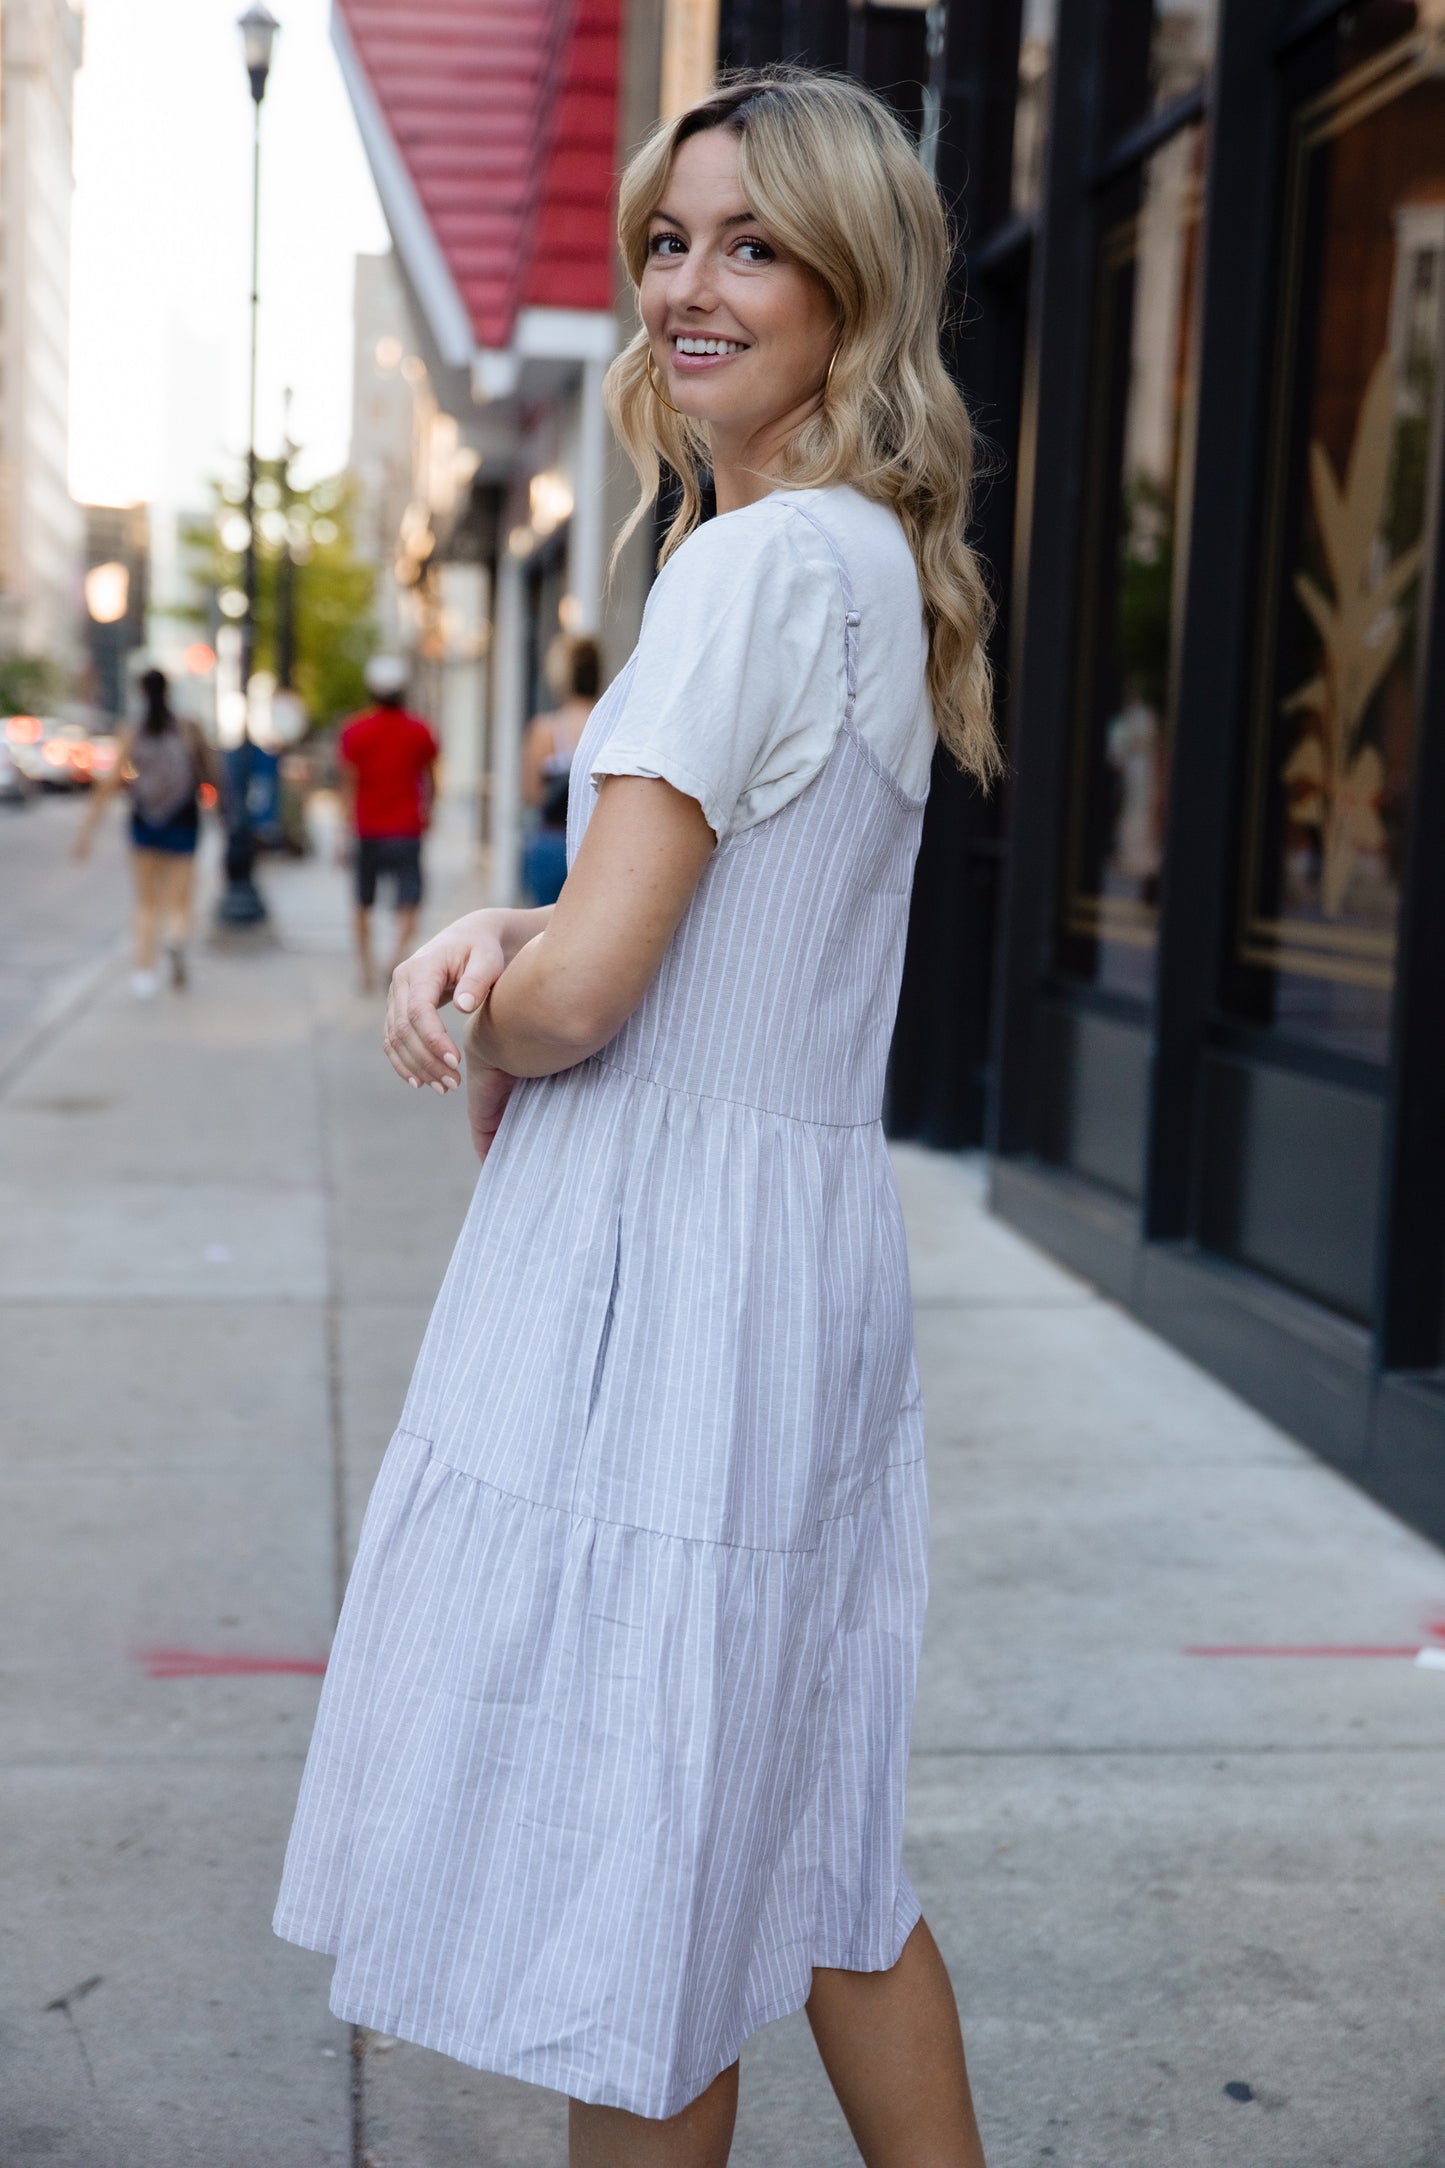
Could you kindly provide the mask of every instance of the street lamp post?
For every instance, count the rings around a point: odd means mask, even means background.
[[[261,111],[278,23],[261,0],[255,0],[238,22],[253,103],[252,207],[249,412],[245,516],[247,532],[244,560],[245,615],[242,621],[241,685],[247,701],[255,663],[257,587],[256,510],[257,459],[256,420],[258,331]],[[249,925],[264,922],[267,910],[253,879],[256,845],[249,807],[252,747],[248,724],[228,764],[226,888],[216,913],[220,924]]]
[[[284,399],[285,415],[280,479],[281,497],[280,509],[286,521],[287,531],[279,562],[276,610],[276,650],[275,673],[278,690],[291,690],[295,665],[296,637],[296,561],[291,532],[294,497],[290,471],[299,446],[291,438],[290,417],[292,394],[288,387]]]

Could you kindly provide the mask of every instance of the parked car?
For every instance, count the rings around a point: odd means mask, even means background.
[[[5,723],[5,735],[17,764],[32,782],[46,789],[66,791],[90,786],[95,759],[93,743],[80,724],[31,716],[13,716]]]

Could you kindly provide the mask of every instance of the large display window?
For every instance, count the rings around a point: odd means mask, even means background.
[[[1169,774],[1169,751],[1192,468],[1200,220],[1206,130],[1200,122],[1180,129],[1118,189],[1106,215],[1099,253],[1077,647],[1076,700],[1069,778],[1059,963],[1066,975],[1142,1001],[1152,990]]]
[[[1261,617],[1242,817],[1239,898],[1224,991],[1230,1012],[1295,1041],[1376,1063],[1386,1061],[1418,706],[1424,576],[1439,518],[1445,294],[1445,7],[1380,0],[1349,11],[1310,55],[1290,139],[1270,467],[1266,483]]]

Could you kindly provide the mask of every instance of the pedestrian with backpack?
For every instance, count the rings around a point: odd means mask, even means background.
[[[77,861],[86,859],[109,802],[123,781],[129,784],[131,799],[130,840],[135,899],[133,992],[137,999],[152,999],[160,989],[159,950],[164,943],[171,987],[180,992],[188,983],[186,947],[192,928],[195,856],[199,840],[202,792],[214,784],[212,752],[195,724],[172,711],[166,676],[153,668],[140,679],[145,710],[139,722],[121,731],[116,764],[95,790],[72,851]]]

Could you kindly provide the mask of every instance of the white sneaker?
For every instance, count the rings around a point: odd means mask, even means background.
[[[137,1000],[150,1000],[156,997],[161,986],[160,974],[154,970],[137,970],[132,974],[131,987],[133,995]]]

